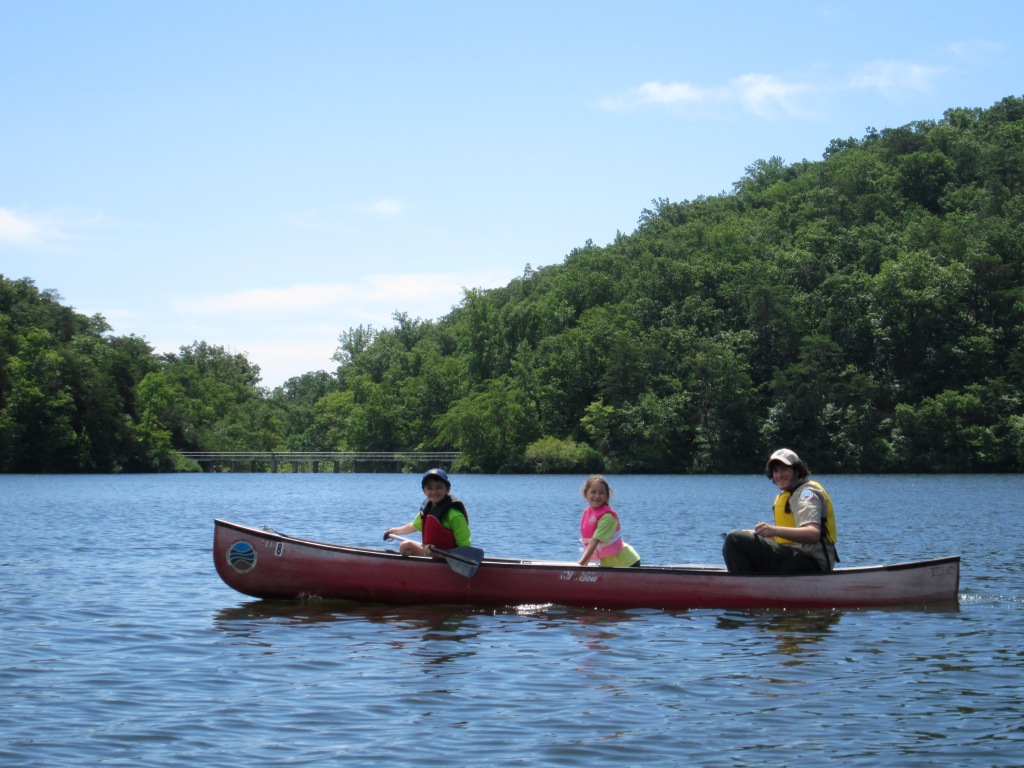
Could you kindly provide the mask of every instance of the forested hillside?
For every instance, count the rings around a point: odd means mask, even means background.
[[[174,449],[460,450],[462,471],[751,472],[778,444],[796,448],[818,472],[1021,471],[1024,463],[1024,98],[1010,97],[987,109],[950,109],[940,118],[832,141],[819,161],[757,160],[730,193],[680,202],[658,200],[641,213],[637,229],[602,247],[588,242],[554,266],[531,270],[501,289],[468,292],[451,315],[426,322],[397,313],[390,329],[354,328],[340,333],[336,373],[305,373],[272,392],[261,390],[256,366],[199,341],[179,355],[156,357],[141,338],[111,336],[102,317],[84,318],[26,280],[0,284],[0,468],[6,471],[129,471],[175,467]]]

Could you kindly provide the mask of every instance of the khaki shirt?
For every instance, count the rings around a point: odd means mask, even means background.
[[[789,502],[789,506],[794,518],[794,527],[801,527],[813,523],[820,531],[825,502],[821,495],[813,490],[808,484],[804,483],[793,490]],[[826,547],[830,561],[826,561],[822,546],[818,543],[809,544],[793,543],[792,545],[814,559],[823,571],[831,571],[835,561],[834,547],[826,542]]]

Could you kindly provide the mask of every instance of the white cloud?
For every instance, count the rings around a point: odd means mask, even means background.
[[[0,241],[6,242],[27,244],[37,239],[41,233],[41,227],[39,223],[31,219],[6,208],[0,208]]]
[[[394,199],[382,198],[364,206],[359,206],[358,210],[376,215],[393,216],[401,214],[404,210],[404,206],[402,202]]]
[[[658,81],[645,83],[621,96],[607,98],[602,101],[602,107],[610,111],[619,111],[630,110],[649,105],[662,105],[671,106],[681,104],[698,104],[709,100],[715,97],[714,93],[710,90],[698,88],[688,83],[662,83]]]
[[[28,247],[49,247],[65,241],[76,239],[79,231],[102,223],[102,217],[98,215],[88,215],[78,212],[70,211],[41,214],[29,214],[17,212],[9,208],[0,208],[0,241]]]
[[[328,312],[341,316],[377,318],[377,325],[396,311],[408,311],[411,316],[433,319],[448,313],[462,299],[464,287],[492,287],[506,284],[515,276],[504,272],[448,273],[378,273],[362,276],[346,283],[298,284],[282,288],[255,288],[214,295],[179,297],[171,301],[172,308],[185,315],[222,315],[235,313],[313,315]]]
[[[818,97],[855,90],[876,90],[892,100],[911,92],[927,92],[932,90],[938,78],[949,70],[945,68],[907,62],[879,60],[863,65],[854,74],[839,82],[824,82],[789,80],[769,73],[746,73],[717,86],[705,87],[685,82],[648,82],[617,96],[609,97],[601,101],[601,108],[610,111],[630,111],[645,108],[665,108],[679,110],[694,110],[714,105],[723,107],[734,106],[761,118],[773,118],[781,115],[808,116],[812,114],[807,97]],[[977,52],[995,50],[994,43],[972,42],[950,46],[955,53],[964,56]]]
[[[299,284],[281,288],[255,288],[215,295],[180,297],[173,301],[175,338],[163,338],[150,342],[158,352],[176,352],[180,346],[199,338],[243,351],[247,358],[260,366],[264,386],[277,386],[290,377],[314,370],[335,370],[331,358],[338,346],[339,333],[359,325],[369,325],[379,329],[394,327],[393,314],[397,311],[418,319],[435,320],[447,314],[463,299],[463,288],[504,286],[518,274],[502,270],[483,270],[472,273],[377,273],[355,278],[348,283]]]
[[[333,372],[338,364],[331,359],[338,346],[338,333],[326,335],[316,341],[297,343],[255,343],[246,345],[243,353],[250,362],[260,366],[261,382],[263,386],[272,387],[280,385],[288,379],[311,371],[324,370]]]
[[[991,53],[997,53],[1006,49],[1006,45],[999,42],[984,40],[957,41],[949,45],[949,50],[958,57],[963,58],[974,58]]]
[[[438,273],[406,273],[401,274],[368,274],[364,279],[369,288],[365,295],[368,300],[379,302],[403,302],[418,301],[425,297],[434,296],[459,300],[462,294],[462,285],[456,275]]]
[[[899,61],[877,61],[864,65],[849,81],[849,87],[856,89],[872,89],[877,90],[890,99],[897,99],[908,91],[925,92],[930,91],[936,78],[948,70],[944,68],[939,68]]]
[[[811,90],[808,85],[801,83],[787,82],[773,75],[755,74],[747,74],[734,79],[730,84],[731,89],[742,104],[751,112],[761,117],[773,117],[779,110],[789,114],[799,114],[801,110],[795,98]]]
[[[750,112],[761,117],[770,117],[779,112],[794,114],[802,112],[795,98],[811,89],[806,83],[788,82],[774,75],[752,73],[740,76],[721,86],[710,88],[699,87],[690,83],[676,82],[665,83],[658,81],[648,82],[619,96],[607,98],[602,103],[603,108],[610,111],[625,111],[648,107],[663,107],[679,109],[692,108],[714,104],[741,106]]]
[[[324,370],[332,372],[337,368],[337,363],[331,360],[338,347],[338,330],[316,327],[288,328],[292,338],[285,340],[273,339],[257,330],[248,332],[227,330],[221,331],[232,339],[226,344],[210,339],[197,329],[197,333],[186,339],[169,337],[148,341],[157,354],[179,354],[182,347],[190,346],[194,340],[209,339],[209,343],[222,347],[231,354],[243,354],[249,362],[260,366],[261,385],[271,388],[282,384],[288,379],[312,371]]]

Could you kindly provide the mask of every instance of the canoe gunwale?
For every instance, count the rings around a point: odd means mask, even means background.
[[[268,539],[282,540],[305,546],[332,551],[346,552],[362,556],[393,558],[407,558],[394,551],[369,547],[324,542],[293,536],[268,528],[258,529],[214,518],[215,524],[251,535],[258,535]],[[922,560],[864,566],[840,567],[829,573],[795,573],[781,574],[773,573],[757,574],[757,578],[790,578],[825,577],[883,571],[895,571],[945,565],[961,561],[959,554]],[[562,570],[578,568],[585,571],[595,566],[582,566],[575,562],[483,557],[483,563],[494,567],[511,566]],[[643,565],[632,569],[618,569],[624,573],[631,571],[709,574],[725,576],[741,576],[745,574],[730,574],[722,567],[707,565]],[[433,558],[424,556],[410,558],[433,562]]]

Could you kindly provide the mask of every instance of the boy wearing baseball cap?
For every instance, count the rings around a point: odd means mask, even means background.
[[[471,537],[467,511],[463,502],[450,493],[451,484],[446,471],[437,467],[426,471],[421,480],[421,487],[426,498],[414,520],[402,526],[388,529],[384,534],[385,541],[393,534],[400,535],[418,531],[422,532],[422,545],[409,541],[402,541],[399,550],[402,555],[429,555],[438,557],[429,551],[431,547],[448,550],[456,547],[471,546]]]

